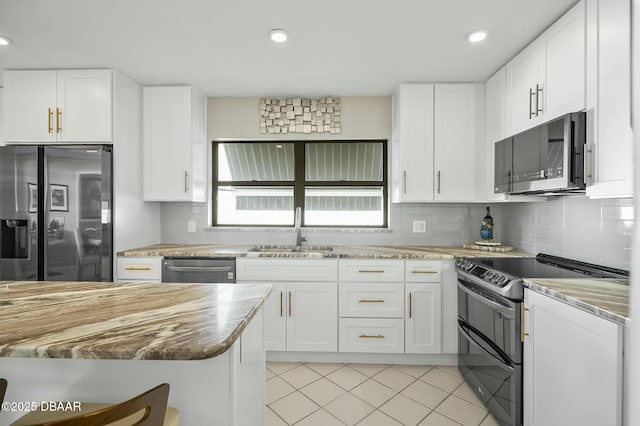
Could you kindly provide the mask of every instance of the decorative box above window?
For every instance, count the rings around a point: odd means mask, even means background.
[[[340,98],[332,97],[322,98],[297,98],[275,99],[264,98],[260,99],[259,115],[260,119],[260,134],[299,133],[328,133],[339,134],[341,130],[341,111]]]

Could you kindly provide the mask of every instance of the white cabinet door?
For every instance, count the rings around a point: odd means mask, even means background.
[[[206,166],[207,162],[206,135],[206,98],[196,90],[190,87],[144,87],[143,92],[143,102],[144,200],[149,201],[206,201]]]
[[[272,286],[272,291],[266,300],[264,305],[265,321],[265,349],[271,351],[286,351],[286,335],[287,313],[286,303],[287,299],[286,287],[286,283],[270,283]]]
[[[442,353],[451,354],[458,354],[458,321],[457,312],[458,308],[457,299],[457,275],[454,264],[454,260],[442,260],[441,303],[441,331],[441,345]]]
[[[4,90],[4,124],[5,140],[11,142],[47,142],[56,140],[55,123],[56,93],[56,70],[39,70],[37,71],[5,71],[3,76]]]
[[[405,283],[405,290],[407,307],[405,321],[405,353],[441,353],[441,284]]]
[[[475,164],[477,160],[475,156],[476,126],[476,109],[475,98],[476,84],[440,84],[435,86],[434,136],[434,178],[435,182],[434,201],[470,201],[474,199],[475,189]],[[424,163],[423,168],[428,168]]]
[[[588,19],[588,86],[588,100],[587,111],[593,119],[593,127],[587,127],[588,151],[587,195],[592,198],[629,197],[633,195],[633,139],[630,119],[631,98],[630,61],[631,35],[630,0],[601,0],[589,2]]]
[[[525,304],[528,310],[525,316],[525,330],[528,334],[524,341],[524,424],[528,426],[539,425],[582,425],[587,426],[622,425],[622,326],[529,290],[525,290]]]
[[[540,96],[542,88],[539,79],[539,67],[542,52],[538,43],[534,42],[519,54],[506,65],[507,105],[507,135],[512,135],[518,133],[534,126],[538,123],[537,116],[539,113],[536,100]]]
[[[579,111],[585,109],[585,2],[581,1],[573,8],[551,26],[544,34],[541,41],[544,52],[541,70],[540,81],[545,82],[540,103],[542,109],[540,122],[545,122],[551,120],[567,113]]]
[[[324,283],[287,283],[288,310],[287,317],[287,351],[337,352],[337,321],[338,317],[337,300],[337,283]]]
[[[421,202],[433,200],[433,180],[434,114],[434,84],[403,84],[395,92],[393,98],[392,174],[392,202]]]
[[[507,135],[513,135],[567,113],[579,111],[585,108],[585,62],[586,58],[585,39],[585,2],[581,1],[506,65],[507,95]]]
[[[5,98],[5,115],[6,139],[10,142],[112,142],[112,70],[30,70],[28,71],[5,71],[4,82],[8,94]]]
[[[112,138],[112,70],[58,70],[57,75],[57,100],[55,121],[58,134],[57,142],[110,142]]]

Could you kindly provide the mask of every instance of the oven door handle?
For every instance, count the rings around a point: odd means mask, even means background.
[[[471,297],[484,304],[490,306],[496,310],[500,312],[510,318],[514,318],[515,314],[515,309],[507,307],[484,297],[463,284],[459,279],[458,281],[458,289],[464,292]]]
[[[484,341],[481,336],[477,337],[483,341],[483,343],[479,342],[468,332],[466,327],[458,320],[458,329],[460,334],[466,339],[480,348],[484,352],[485,352],[497,361],[498,366],[510,374],[513,374],[515,370],[513,366],[513,362],[499,351],[495,350],[491,345]],[[486,347],[487,345],[493,349],[493,351],[489,351]]]

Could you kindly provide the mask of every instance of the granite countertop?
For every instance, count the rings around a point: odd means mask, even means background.
[[[571,305],[622,325],[629,325],[631,321],[629,315],[629,289],[628,280],[620,279],[576,278],[548,279],[525,279],[525,286],[535,291],[565,302]]]
[[[223,353],[233,344],[263,303],[271,288],[269,284],[174,284],[170,283],[126,284],[87,282],[66,282],[0,281],[0,357],[100,359],[178,360],[197,360],[215,357]]]
[[[388,259],[454,259],[460,257],[533,257],[531,254],[518,250],[506,252],[487,250],[466,249],[461,246],[408,246],[400,245],[370,246],[364,245],[304,246],[300,252],[282,252],[277,250],[291,246],[282,245],[258,246],[264,248],[261,252],[251,251],[257,245],[205,244],[159,244],[118,252],[116,256],[182,256],[193,257],[202,256],[206,257],[219,256],[242,257],[278,257],[295,258]]]

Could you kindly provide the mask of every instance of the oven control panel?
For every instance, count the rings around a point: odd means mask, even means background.
[[[512,279],[509,275],[482,267],[464,258],[458,258],[455,263],[457,269],[473,275],[494,286],[503,287],[507,285]]]

